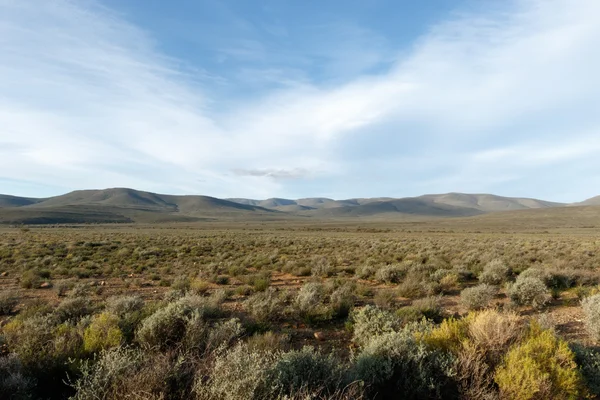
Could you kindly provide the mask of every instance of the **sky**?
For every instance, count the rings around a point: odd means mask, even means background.
[[[0,193],[36,197],[54,196],[78,189],[126,187],[162,193],[254,198],[353,197],[402,197],[451,192],[490,193],[574,203],[600,194],[600,1],[596,0],[255,0],[0,0]]]

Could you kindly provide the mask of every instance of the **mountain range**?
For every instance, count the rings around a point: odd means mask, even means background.
[[[390,198],[386,197],[337,200],[326,198],[314,198],[292,199],[274,198],[259,200],[240,198],[219,199],[214,197],[195,195],[166,195],[125,188],[113,188],[100,190],[81,190],[50,198],[34,198],[0,195],[0,223],[17,224],[78,223],[187,222],[209,220],[236,219],[339,218],[405,219],[410,218],[463,217],[506,211],[555,208],[577,205],[600,205],[600,196],[575,204],[556,203],[537,199],[505,197],[489,194],[474,194],[452,193],[403,198]]]

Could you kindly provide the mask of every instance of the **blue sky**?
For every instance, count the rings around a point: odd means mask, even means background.
[[[400,197],[451,191],[533,197],[570,203],[600,194],[600,73],[600,3],[596,0],[551,0],[295,1],[29,0],[0,0],[0,193],[43,197],[83,188],[127,187],[165,193],[202,194],[223,197]]]

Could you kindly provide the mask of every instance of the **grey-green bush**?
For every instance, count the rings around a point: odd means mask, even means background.
[[[479,281],[486,284],[493,285],[497,285],[501,284],[506,281],[510,271],[509,267],[502,261],[497,259],[490,262],[484,267],[483,271],[479,277]]]
[[[401,265],[395,264],[385,265],[379,268],[375,273],[375,279],[381,282],[390,283],[399,283],[406,275],[406,268]]]
[[[461,293],[460,298],[461,304],[468,308],[470,310],[477,310],[482,309],[488,307],[496,295],[498,290],[495,286],[489,285],[484,283],[476,286],[464,289]]]
[[[263,292],[256,293],[248,298],[245,303],[245,307],[250,316],[260,323],[268,323],[278,321],[282,316],[282,312],[284,307],[283,302],[277,291],[273,288],[269,288]]]
[[[364,382],[368,398],[396,398],[400,396],[404,399],[434,399],[455,397],[457,390],[452,380],[454,360],[449,354],[436,350],[429,349],[423,344],[417,342],[409,329],[398,332],[393,332],[372,337],[364,344],[363,349],[356,359],[353,371],[354,378]]]
[[[365,344],[375,336],[383,335],[383,334],[395,332],[401,328],[402,321],[397,316],[390,312],[368,305],[361,309],[356,310],[352,313],[353,331],[353,342],[361,346]]]
[[[277,360],[278,353],[267,351],[252,351],[244,344],[240,343],[231,349],[217,356],[207,383],[202,372],[198,374],[194,388],[198,400],[218,399],[225,400],[247,400],[264,398],[267,385],[267,372]]]
[[[508,292],[510,298],[516,305],[529,305],[538,308],[543,306],[550,301],[551,297],[547,288],[543,281],[541,279],[533,277],[521,277],[519,276],[515,282],[515,283],[510,286]]]
[[[291,396],[296,393],[304,390],[319,396],[333,393],[342,386],[343,371],[341,368],[342,361],[333,356],[323,354],[310,347],[305,345],[301,350],[288,352],[281,355],[275,364],[267,373],[268,391],[271,398],[281,398],[287,396]]]
[[[600,340],[600,293],[592,296],[584,298],[581,302],[582,307],[584,314],[584,321],[586,328],[590,335],[594,340]]]

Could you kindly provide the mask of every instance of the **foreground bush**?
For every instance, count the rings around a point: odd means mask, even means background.
[[[406,331],[394,332],[373,337],[363,346],[363,350],[356,359],[353,372],[354,378],[364,382],[368,398],[396,398],[400,396],[405,399],[439,398],[456,397],[456,388],[451,378],[454,363],[454,359],[450,354],[435,349],[429,348],[424,344],[416,341],[412,332]]]
[[[84,349],[89,352],[93,353],[113,347],[117,347],[122,343],[123,335],[119,327],[119,318],[113,314],[105,312],[95,316],[91,323],[85,330],[83,340],[84,338]]]
[[[353,328],[353,342],[359,345],[364,345],[375,336],[382,335],[388,333],[393,333],[401,328],[401,321],[397,316],[390,312],[382,310],[376,307],[370,306],[366,306],[352,314]]]
[[[304,347],[300,350],[287,352],[282,354],[274,365],[267,373],[268,391],[273,398],[279,398],[287,396],[292,396],[303,391],[320,396],[332,394],[342,387],[342,379],[343,373],[341,360],[329,355],[322,354],[310,347]]]
[[[600,340],[600,293],[592,296],[584,298],[581,303],[584,314],[584,321],[586,328],[593,339],[597,341]]]
[[[27,377],[23,369],[23,366],[17,355],[13,353],[5,356],[0,356],[0,395],[4,396],[8,399],[20,400],[29,399],[35,382],[31,378]]]
[[[567,343],[556,337],[550,330],[543,330],[533,321],[529,329],[528,335],[523,342],[512,348],[505,357],[503,363],[497,370],[495,380],[503,397],[513,399],[576,399],[582,397],[583,393],[582,378],[575,362],[575,358]]]
[[[581,345],[576,344],[571,346],[571,348],[575,355],[575,360],[578,366],[586,386],[592,395],[600,396],[600,352],[596,349],[589,348]]]

